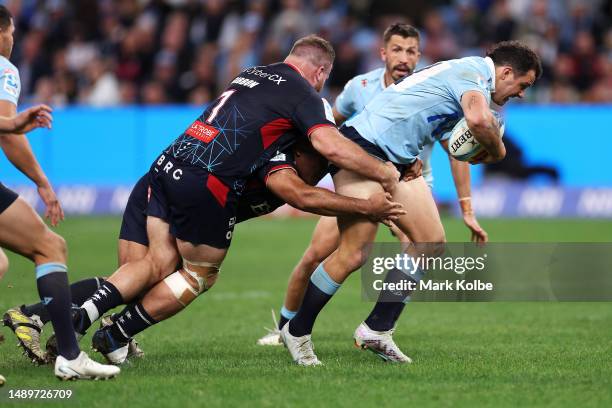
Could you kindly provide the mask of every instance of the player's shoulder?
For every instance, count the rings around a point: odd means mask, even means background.
[[[0,55],[0,73],[9,72],[15,75],[18,75],[18,70],[16,66],[12,63],[5,57]]]
[[[16,104],[20,94],[21,87],[18,69],[6,58],[0,55],[0,99],[9,101]]]
[[[346,87],[352,87],[356,89],[368,89],[380,87],[383,79],[384,72],[384,68],[379,68],[372,70],[354,77],[347,83]]]
[[[460,70],[470,69],[480,71],[487,71],[488,69],[486,59],[482,57],[476,56],[468,56],[470,57],[465,57],[449,61],[452,66]]]

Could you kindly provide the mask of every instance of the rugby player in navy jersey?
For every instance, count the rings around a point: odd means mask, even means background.
[[[286,203],[302,210],[320,214],[352,214],[365,216],[374,221],[388,219],[393,220],[405,212],[397,205],[388,201],[385,194],[378,194],[366,200],[348,198],[320,188],[313,187],[327,171],[328,162],[305,141],[301,141],[285,152],[280,152],[253,176],[248,179],[238,204],[237,223],[269,213]],[[137,182],[130,195],[123,217],[119,239],[119,265],[141,259],[146,255],[149,244],[146,228],[146,213],[148,194],[148,173]],[[98,316],[119,305],[107,301],[104,278],[91,278],[72,284],[73,298],[83,299],[84,307],[75,310],[74,321],[75,331],[80,335],[84,334],[91,322],[86,310],[94,308]],[[170,269],[161,275],[132,274],[122,268],[106,281],[115,287],[121,295],[122,301],[131,302],[174,270]],[[14,313],[20,313],[20,319],[35,326],[28,333],[32,339],[28,343],[34,351],[40,351],[40,330],[49,318],[42,303],[14,308]],[[125,342],[117,342],[122,345],[116,350],[97,344],[111,362],[122,363],[127,358],[143,356],[143,352],[132,338]],[[57,352],[53,336],[47,346],[49,353],[41,362],[52,360]],[[112,325],[112,319],[103,319],[103,326]],[[120,312],[114,320],[118,320],[123,316]],[[115,329],[122,326],[120,321]]]

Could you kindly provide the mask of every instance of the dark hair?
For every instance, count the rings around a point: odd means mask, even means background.
[[[398,35],[404,38],[410,38],[408,37],[416,38],[417,41],[420,41],[420,35],[417,29],[410,25],[405,23],[394,23],[386,28],[384,32],[383,37],[384,44],[387,44],[393,35]]]
[[[501,66],[505,65],[509,66],[520,75],[525,75],[529,70],[534,70],[537,80],[542,74],[542,66],[540,58],[532,49],[518,41],[503,41],[492,46],[487,52],[487,56],[491,58],[496,66]]]
[[[8,28],[11,24],[12,18],[13,18],[11,13],[4,5],[0,5],[0,30],[4,30]]]
[[[290,55],[294,55],[300,57],[309,59],[314,65],[320,66],[333,65],[335,57],[335,52],[330,42],[316,35],[312,34],[297,40],[294,44],[290,52]]]

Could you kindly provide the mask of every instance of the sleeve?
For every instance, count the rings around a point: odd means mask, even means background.
[[[6,66],[2,70],[0,76],[0,100],[6,100],[16,105],[17,105],[20,93],[21,87],[19,75],[18,71],[14,67]]]
[[[309,136],[317,128],[323,126],[335,126],[331,107],[327,101],[323,98],[320,98],[313,88],[306,97],[299,103],[297,105],[293,113],[292,120],[296,127],[304,134]]]
[[[355,90],[353,84],[355,83],[355,79],[350,79],[346,84],[342,92],[338,96],[335,101],[335,107],[337,111],[345,117],[350,118],[355,112]]]
[[[461,104],[461,98],[464,93],[468,91],[477,91],[482,93],[489,102],[490,100],[490,92],[487,85],[487,80],[485,76],[475,68],[463,70],[451,80],[450,88],[453,99],[455,99],[457,103]]]
[[[265,184],[267,182],[267,178],[273,173],[280,170],[285,169],[291,169],[297,173],[295,166],[295,160],[293,154],[289,152],[277,152],[276,156],[270,159],[267,164],[263,166],[257,171],[256,176],[260,180]]]

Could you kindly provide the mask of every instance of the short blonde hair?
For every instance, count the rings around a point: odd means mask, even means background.
[[[289,54],[298,57],[308,59],[314,66],[327,66],[332,67],[335,57],[335,52],[330,42],[316,35],[312,34],[301,38],[296,41]]]

